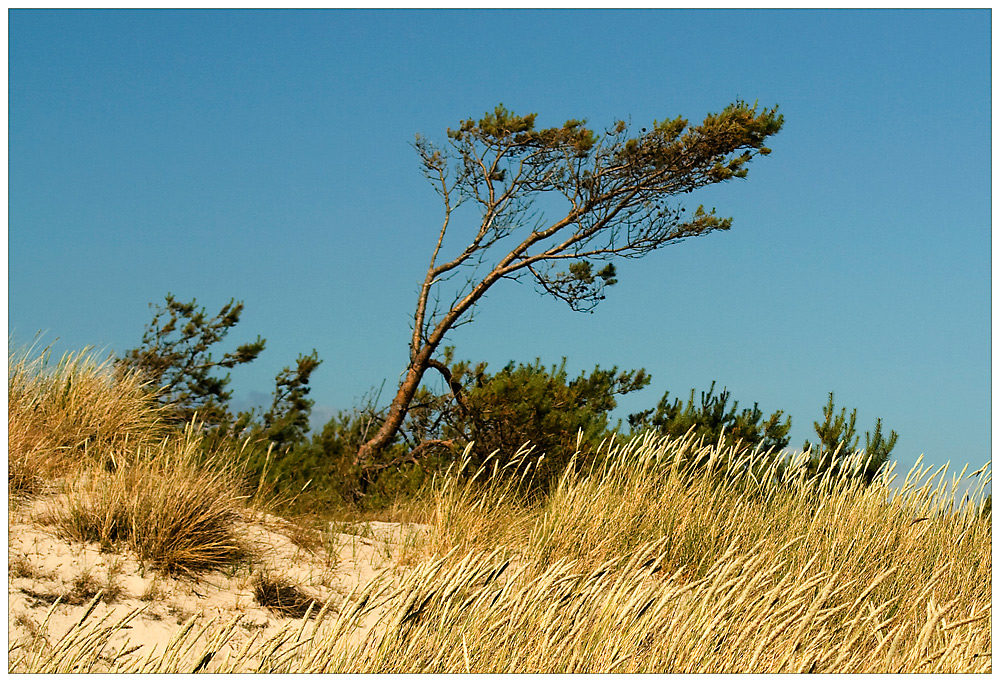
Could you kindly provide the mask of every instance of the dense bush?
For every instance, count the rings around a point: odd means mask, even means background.
[[[260,484],[275,497],[284,500],[296,511],[322,515],[347,505],[364,509],[384,508],[400,497],[413,497],[435,472],[442,470],[450,460],[444,453],[429,453],[428,457],[418,463],[406,457],[410,449],[402,442],[392,443],[389,453],[400,461],[397,465],[375,472],[366,472],[355,465],[354,459],[364,433],[378,423],[379,415],[369,408],[340,412],[307,440],[298,443],[286,450],[272,450],[269,454],[257,449],[251,457],[248,468],[254,485]]]
[[[452,367],[453,383],[462,382],[464,396],[452,402],[444,417],[443,436],[454,441],[456,449],[472,443],[471,464],[476,467],[497,451],[501,466],[526,443],[531,443],[543,457],[533,474],[535,487],[545,489],[553,477],[559,475],[578,451],[583,459],[620,425],[611,423],[609,414],[617,406],[616,397],[641,389],[650,382],[644,370],[619,371],[617,366],[605,371],[598,366],[571,379],[567,373],[565,357],[560,364],[547,369],[537,360],[532,364],[509,364],[494,375],[487,374],[485,362],[473,368],[467,363],[458,363]],[[515,466],[510,472],[519,476],[524,470]]]
[[[589,465],[603,440],[613,436],[622,426],[609,418],[617,396],[641,389],[650,382],[644,371],[595,370],[570,378],[563,363],[546,368],[540,362],[511,364],[491,374],[486,363],[453,362],[451,349],[446,349],[445,360],[437,368],[446,389],[435,391],[422,386],[399,434],[386,450],[385,464],[376,469],[359,467],[354,456],[366,436],[381,425],[382,414],[372,406],[338,414],[308,441],[272,455],[268,477],[276,492],[299,497],[305,508],[326,509],[346,501],[369,508],[380,508],[401,497],[411,497],[469,448],[467,469],[472,472],[490,458],[500,467],[507,466],[526,442],[534,447],[534,452],[506,469],[507,474],[526,480],[534,492],[549,490],[553,480],[576,455],[577,465]],[[694,389],[686,403],[665,393],[655,408],[628,416],[633,435],[649,432],[673,438],[689,435],[696,441],[723,445],[719,452],[730,453],[747,450],[772,451],[779,459],[787,445],[791,419],[779,409],[766,418],[757,404],[741,410],[726,388],[716,395],[714,381],[696,402]],[[833,451],[837,452],[835,469],[871,483],[896,439],[895,431],[886,442],[881,436],[881,420],[865,441],[873,455],[867,466],[848,472],[846,464],[858,441],[853,432],[853,422],[834,419],[829,404],[825,410],[826,426],[816,423],[824,446],[811,450],[806,466],[810,475],[822,475]],[[834,451],[826,448],[838,438]]]
[[[668,390],[663,396],[655,408],[630,415],[628,421],[634,432],[652,430],[658,434],[678,438],[690,432],[697,438],[704,438],[704,443],[718,443],[721,437],[725,446],[741,443],[745,447],[779,451],[788,445],[791,417],[782,418],[783,412],[779,410],[762,422],[763,413],[755,402],[753,407],[738,411],[738,400],[729,405],[730,394],[725,387],[719,395],[714,394],[714,380],[707,393],[703,391],[699,403],[695,403],[693,388],[686,404],[679,399],[670,402]]]
[[[546,368],[538,361],[532,364],[511,363],[495,374],[488,373],[486,363],[451,362],[450,348],[439,368],[451,392],[435,392],[422,386],[403,428],[387,449],[384,465],[378,468],[357,466],[355,455],[365,436],[380,426],[383,415],[371,406],[337,414],[307,443],[274,458],[272,477],[290,489],[299,489],[309,481],[315,498],[322,490],[366,507],[385,505],[400,496],[410,496],[456,461],[468,445],[473,469],[493,455],[499,466],[506,465],[525,443],[532,443],[538,456],[523,461],[537,463],[529,479],[534,490],[543,490],[555,475],[563,471],[580,446],[583,458],[614,430],[608,414],[616,405],[615,396],[634,391],[649,383],[643,370],[625,372],[596,368],[571,380],[563,363]],[[507,474],[522,476],[524,467],[508,467]],[[307,491],[302,497],[312,499]]]

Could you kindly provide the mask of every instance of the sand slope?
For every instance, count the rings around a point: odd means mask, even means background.
[[[141,610],[102,652],[104,658],[136,647],[134,655],[144,657],[155,649],[161,651],[191,616],[200,624],[214,618],[223,624],[239,614],[239,623],[226,646],[235,652],[253,639],[261,643],[296,617],[261,605],[254,593],[255,582],[265,575],[269,583],[284,582],[297,586],[301,597],[316,599],[320,604],[332,597],[334,605],[381,572],[402,572],[428,532],[428,526],[374,522],[339,526],[326,535],[325,542],[302,542],[302,531],[275,516],[262,514],[250,515],[241,523],[241,536],[256,548],[256,558],[230,568],[193,577],[167,576],[142,565],[126,553],[100,551],[99,545],[64,541],[41,522],[48,502],[44,500],[12,510],[9,515],[8,643],[10,652],[23,645],[48,617],[46,638],[51,644],[80,620],[97,591],[103,589],[106,595],[89,617],[96,620],[109,615],[112,622],[137,608]]]

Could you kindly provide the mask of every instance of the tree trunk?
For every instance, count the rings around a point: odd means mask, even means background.
[[[428,336],[426,341],[411,358],[405,378],[391,404],[386,420],[377,433],[360,447],[354,461],[355,465],[364,469],[391,441],[403,423],[411,402],[426,371],[433,363],[432,357],[447,331],[452,329],[461,316],[481,298],[489,288],[505,274],[501,267],[497,266],[444,316]],[[425,296],[418,304],[418,325],[426,302]],[[421,337],[415,332],[414,343]],[[443,365],[436,364],[440,372]]]
[[[408,367],[406,376],[392,402],[386,419],[377,433],[360,447],[355,457],[354,464],[363,468],[368,464],[390,443],[405,419],[410,404],[419,386],[423,375],[428,367],[434,347],[426,344],[413,359]]]

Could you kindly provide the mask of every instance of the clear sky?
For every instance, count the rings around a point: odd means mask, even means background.
[[[991,11],[163,11],[155,12],[9,11],[9,334],[14,345],[29,344],[39,330],[58,352],[89,346],[118,353],[138,345],[153,303],[170,293],[216,311],[232,297],[245,302],[245,314],[228,347],[263,335],[268,348],[257,362],[232,374],[238,404],[264,403],[279,369],[315,348],[324,362],[312,378],[318,418],[349,408],[384,381],[386,403],[405,366],[413,307],[442,215],[440,201],[422,176],[411,144],[416,133],[443,141],[446,129],[502,103],[517,113],[536,112],[543,128],[583,117],[598,131],[622,117],[639,127],[680,114],[695,122],[739,98],[781,108],[786,126],[769,144],[774,154],[752,164],[748,178],[684,197],[691,208],[703,203],[734,219],[733,230],[695,239],[619,265],[619,282],[593,314],[580,314],[524,285],[502,282],[479,308],[474,322],[449,335],[458,358],[488,361],[495,371],[511,360],[555,364],[565,355],[572,374],[595,367],[647,368],[652,385],[621,400],[617,417],[655,405],[665,390],[679,398],[716,380],[746,406],[785,410],[793,419],[791,447],[801,447],[832,390],[840,407],[857,408],[861,434],[879,418],[902,435],[893,455],[905,469],[922,453],[929,462],[981,465],[990,458],[991,164]]]

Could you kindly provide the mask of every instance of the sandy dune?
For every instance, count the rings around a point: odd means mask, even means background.
[[[329,533],[325,543],[292,541],[302,533],[278,517],[262,515],[244,520],[241,535],[257,548],[257,558],[223,572],[214,572],[192,577],[168,577],[141,565],[128,555],[111,552],[101,553],[99,545],[66,542],[37,520],[44,512],[45,501],[9,512],[8,646],[16,646],[41,626],[57,597],[62,598],[49,615],[47,637],[53,642],[80,620],[96,592],[102,588],[108,597],[98,605],[90,618],[121,618],[138,607],[143,610],[129,622],[129,627],[116,634],[106,655],[138,647],[135,654],[145,657],[153,648],[162,651],[181,624],[196,615],[198,623],[216,618],[223,623],[240,614],[239,625],[227,646],[237,651],[252,638],[262,642],[296,617],[260,605],[254,594],[255,577],[263,575],[274,581],[284,580],[300,589],[299,597],[324,602],[332,596],[334,605],[381,572],[403,572],[428,532],[428,526],[374,522],[338,526]]]

